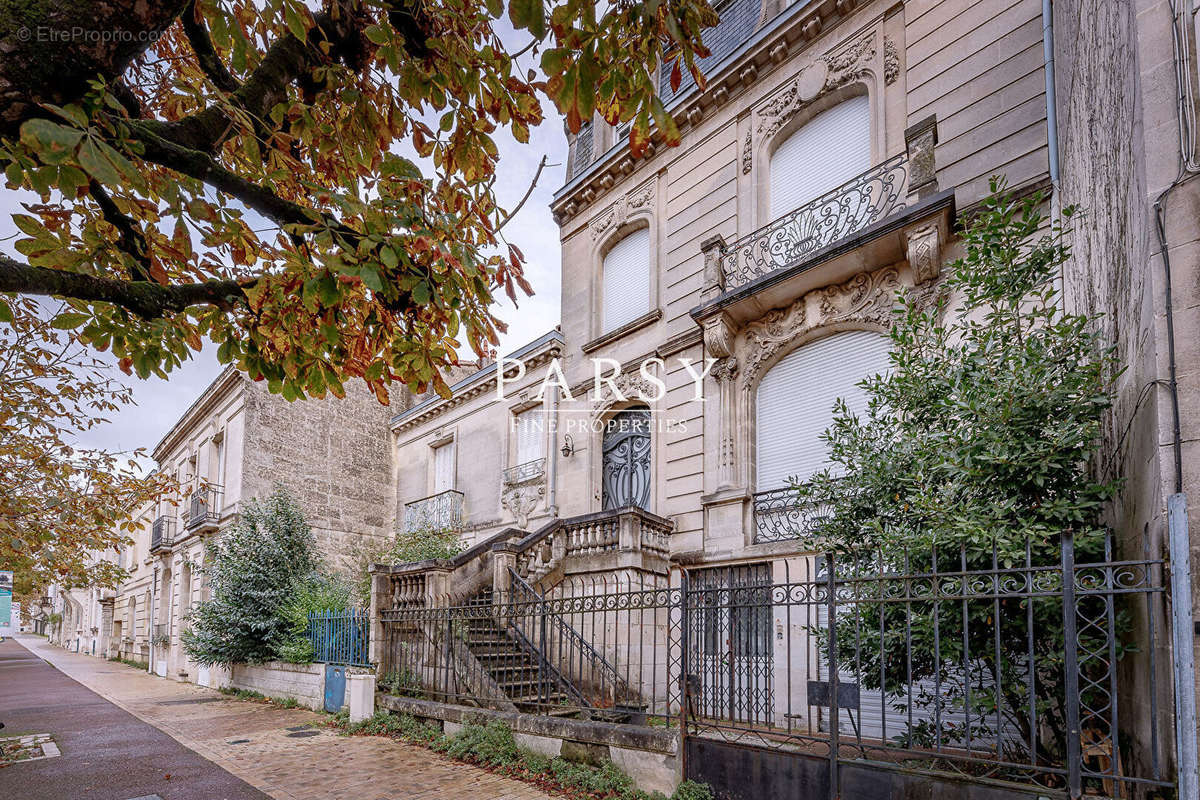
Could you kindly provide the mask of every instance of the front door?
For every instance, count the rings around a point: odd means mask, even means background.
[[[336,713],[345,705],[346,679],[345,665],[327,664],[325,671],[324,700],[323,707],[327,712]]]
[[[609,420],[604,430],[602,445],[602,510],[608,510],[631,506],[648,508],[651,485],[651,458],[650,409],[645,407],[634,407],[619,412]]]

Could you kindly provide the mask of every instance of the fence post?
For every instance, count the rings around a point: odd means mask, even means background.
[[[680,569],[680,630],[678,644],[680,649],[679,663],[680,735],[680,770],[683,778],[687,779],[687,746],[686,742],[687,730],[687,717],[689,702],[689,612],[689,576],[686,569]]]
[[[828,650],[830,701],[830,763],[829,796],[832,800],[836,800],[840,797],[839,772],[839,734],[840,718],[838,698],[838,687],[837,638],[836,625],[837,615],[835,567],[835,555],[830,551],[827,555],[827,594]]]
[[[1067,725],[1066,738],[1069,796],[1074,799],[1082,795],[1081,763],[1080,707],[1078,664],[1077,615],[1074,579],[1075,563],[1072,531],[1068,530],[1061,535],[1062,595],[1062,607],[1064,631],[1064,653],[1066,720]]]
[[[1176,752],[1179,797],[1200,797],[1200,776],[1197,765],[1197,742],[1196,695],[1190,561],[1186,494],[1179,493],[1169,496],[1167,504],[1170,557],[1173,657],[1176,704]]]

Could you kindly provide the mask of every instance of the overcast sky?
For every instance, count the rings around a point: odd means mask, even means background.
[[[550,215],[549,204],[555,190],[562,184],[565,174],[566,142],[561,118],[552,104],[542,98],[546,121],[531,133],[530,144],[520,145],[504,131],[496,135],[500,155],[498,189],[500,205],[512,209],[527,189],[543,154],[550,161],[530,199],[504,229],[505,237],[519,247],[527,258],[526,276],[536,293],[533,297],[523,298],[517,309],[504,297],[497,313],[510,327],[501,339],[500,354],[508,353],[559,324],[560,256],[558,229]],[[136,401],[81,437],[80,445],[122,451],[151,449],[219,372],[214,346],[207,346],[163,380],[156,377],[143,380],[112,370],[131,387]],[[20,202],[38,202],[35,195],[0,189],[0,249],[11,256],[19,257],[13,247],[17,231],[10,214],[21,210]],[[467,347],[459,356],[470,360],[475,356]]]

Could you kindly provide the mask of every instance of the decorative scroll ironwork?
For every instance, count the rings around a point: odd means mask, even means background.
[[[868,170],[847,183],[804,205],[722,249],[721,264],[726,291],[738,288],[770,273],[793,266],[807,257],[904,208],[903,198],[906,184],[907,155],[901,154]]]
[[[427,530],[461,530],[463,522],[463,493],[456,490],[448,490],[443,492],[405,504],[405,531],[412,532]]]
[[[516,485],[542,477],[545,472],[545,458],[538,458],[503,470],[503,483],[507,486]]]
[[[648,408],[640,407],[620,411],[607,422],[602,443],[602,475],[603,509],[608,510],[631,506],[646,508],[649,502],[651,482],[651,414]]]
[[[785,541],[804,537],[813,532],[814,527],[830,512],[825,504],[802,503],[798,500],[796,489],[789,487],[754,493],[753,498],[755,521],[754,543]]]

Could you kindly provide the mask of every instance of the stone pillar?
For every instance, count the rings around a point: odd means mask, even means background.
[[[494,602],[501,603],[501,598],[511,591],[512,585],[510,570],[516,570],[516,544],[509,542],[500,542],[492,546],[492,555]]]
[[[725,289],[725,278],[721,258],[724,252],[725,244],[723,237],[717,235],[705,240],[701,244],[701,250],[704,256],[703,284],[701,296],[701,302],[707,302],[718,297]]]
[[[909,127],[905,132],[905,138],[908,157],[908,192],[909,204],[919,201],[937,192],[938,188],[935,159],[935,146],[937,142],[937,124],[936,115],[930,115]]]
[[[447,567],[432,567],[425,572],[425,602],[427,607],[433,607],[441,605],[450,605],[450,575],[451,569]]]
[[[391,608],[391,591],[390,568],[384,565],[371,565],[369,572],[371,577],[370,606],[370,618],[371,622],[369,648],[369,658],[372,663],[380,664],[384,631],[382,622],[381,611]]]
[[[358,672],[347,674],[349,699],[349,722],[354,723],[368,719],[374,715],[376,677],[374,674]]]
[[[641,550],[641,520],[637,512],[625,512],[618,515],[618,548],[620,552],[635,552]]]
[[[112,637],[112,632],[114,616],[114,597],[99,599],[100,611],[98,654],[107,659],[116,654],[112,651],[114,644]],[[114,645],[119,648],[119,641]]]

